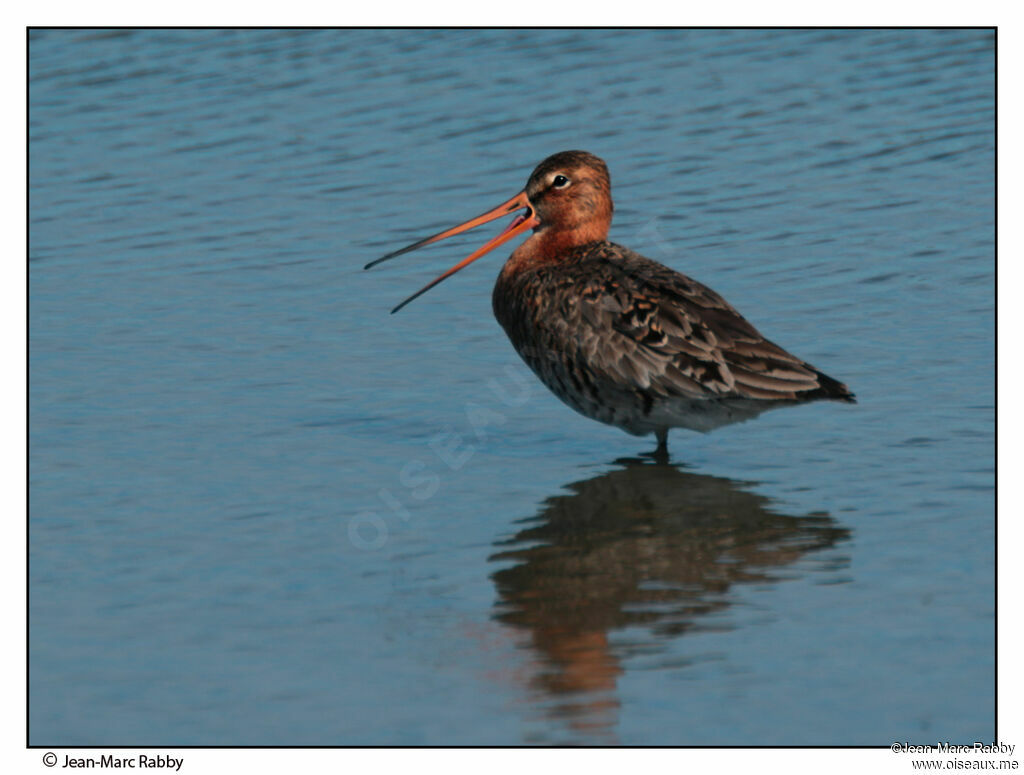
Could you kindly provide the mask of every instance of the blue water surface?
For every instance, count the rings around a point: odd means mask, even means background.
[[[472,744],[858,745],[994,739],[994,38],[985,30],[306,30],[35,30],[29,44],[30,743],[35,745]],[[496,223],[363,273],[366,261],[488,209],[516,193],[541,158],[578,147],[608,161],[617,208],[611,238],[716,288],[767,336],[851,386],[860,402],[790,408],[704,436],[675,430],[668,466],[639,456],[654,444],[577,416],[552,396],[520,362],[490,312],[490,290],[508,245],[391,317],[390,307],[500,230]]]

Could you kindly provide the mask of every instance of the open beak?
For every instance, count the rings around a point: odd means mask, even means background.
[[[363,269],[368,269],[376,265],[421,247],[461,233],[526,207],[528,213],[518,215],[504,231],[396,306],[391,312],[393,314],[415,299],[447,278],[465,267],[488,252],[530,229],[536,227],[540,222],[536,216],[524,190],[508,201],[483,214],[452,228],[421,240],[399,250],[386,255],[367,264]]]

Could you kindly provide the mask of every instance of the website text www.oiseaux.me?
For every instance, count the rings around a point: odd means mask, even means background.
[[[922,754],[931,754],[943,756],[996,754],[1006,757],[1012,757],[1015,751],[1015,745],[1002,743],[986,744],[977,741],[971,745],[955,745],[947,742],[934,745],[919,745],[896,741],[890,746],[893,753]],[[946,759],[912,760],[912,768],[918,770],[987,770],[1014,771],[1019,768],[1019,761],[1008,758],[997,759],[979,758],[952,758]]]

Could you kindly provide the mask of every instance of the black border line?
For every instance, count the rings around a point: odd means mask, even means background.
[[[25,71],[25,154],[26,164],[25,197],[26,272],[25,285],[26,313],[26,415],[26,516],[25,637],[26,659],[25,682],[25,746],[27,750],[160,750],[164,751],[193,750],[377,750],[386,749],[433,750],[586,749],[709,750],[889,750],[892,744],[866,745],[597,745],[584,746],[560,744],[542,745],[509,744],[505,745],[375,745],[363,744],[341,745],[97,745],[50,745],[30,743],[30,711],[29,670],[30,648],[29,623],[29,521],[30,508],[29,467],[29,251],[29,172],[30,48],[34,31],[75,30],[145,31],[150,30],[190,31],[195,30],[262,30],[285,31],[320,30],[422,30],[443,31],[466,30],[742,30],[987,30],[993,33],[994,143],[994,234],[994,318],[993,359],[995,380],[994,477],[993,509],[994,537],[993,587],[994,591],[994,743],[999,742],[998,627],[998,234],[998,69],[998,26],[829,26],[644,26],[632,27],[610,26],[533,26],[529,27],[475,26],[299,26],[295,27],[239,26],[101,26],[26,26]]]

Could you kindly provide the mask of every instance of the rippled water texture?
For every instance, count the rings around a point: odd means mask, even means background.
[[[993,739],[994,381],[994,40],[988,31],[52,31],[34,31],[30,45],[30,743],[37,744],[872,744]],[[363,273],[367,260],[490,208],[517,192],[538,160],[568,148],[589,149],[609,162],[617,208],[611,238],[713,286],[770,338],[851,386],[861,403],[790,408],[704,436],[673,431],[669,466],[641,457],[654,443],[584,419],[552,397],[520,362],[490,313],[490,290],[508,245],[391,317],[389,308],[502,228],[499,222]]]

